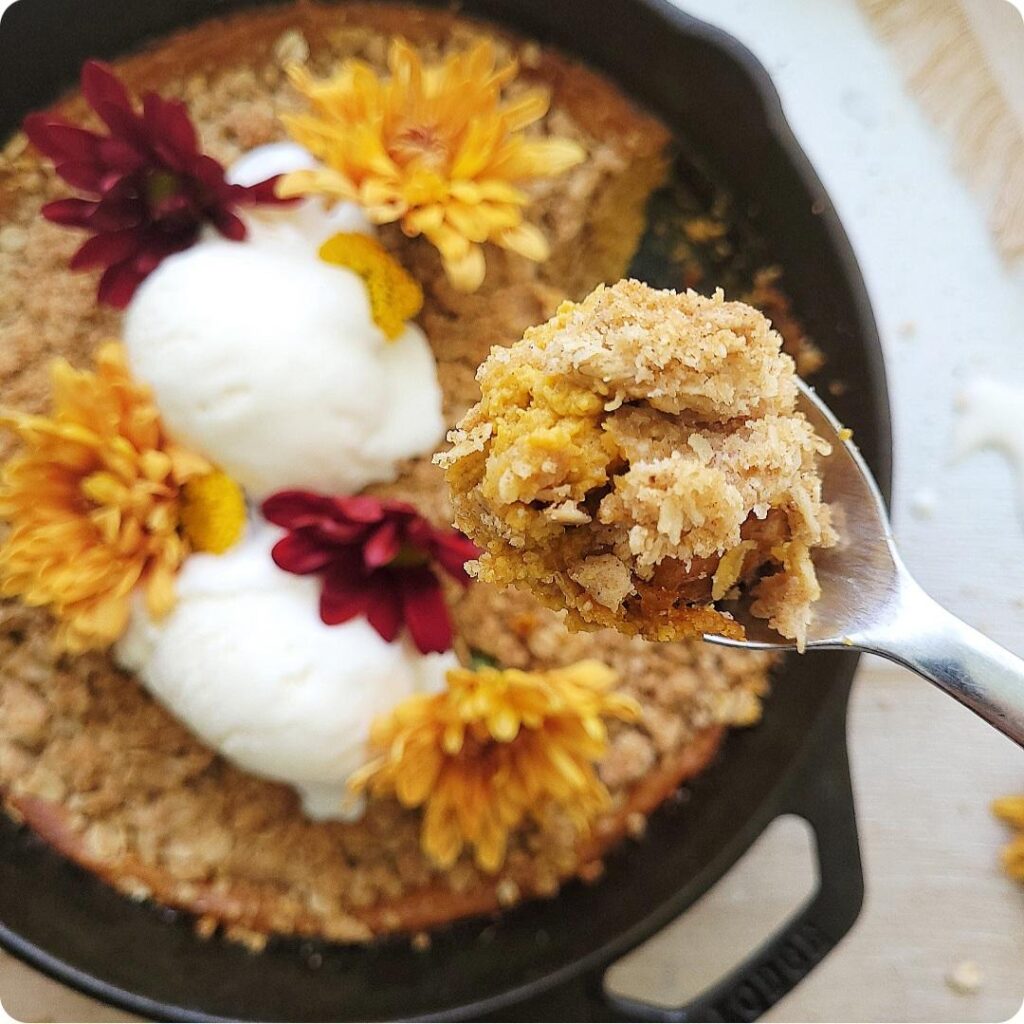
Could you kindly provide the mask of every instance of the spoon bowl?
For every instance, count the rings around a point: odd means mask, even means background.
[[[910,575],[897,551],[889,518],[879,490],[849,431],[845,430],[813,389],[800,380],[798,406],[820,436],[831,444],[831,452],[820,460],[823,500],[831,506],[839,541],[836,546],[816,551],[814,561],[821,592],[807,630],[805,650],[851,648],[876,654],[897,662],[927,678],[1024,747],[1024,662],[964,623],[931,599]],[[707,633],[703,639],[722,646],[764,650],[795,650],[796,643],[779,635],[765,620],[754,617],[743,599],[723,605],[744,628],[746,638],[737,640]]]

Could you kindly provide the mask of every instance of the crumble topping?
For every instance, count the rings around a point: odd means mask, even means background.
[[[563,618],[527,595],[481,585],[450,595],[460,657],[481,651],[501,664],[535,671],[596,657],[621,675],[620,692],[641,702],[642,721],[613,728],[608,756],[598,769],[613,798],[586,845],[568,829],[517,834],[499,879],[488,879],[465,857],[445,872],[432,867],[419,849],[420,817],[389,799],[374,799],[359,824],[310,822],[290,788],[240,772],[193,736],[104,653],[68,660],[52,650],[53,621],[44,613],[9,601],[0,607],[0,780],[6,807],[62,851],[131,896],[193,911],[201,935],[221,930],[256,949],[270,932],[307,934],[344,942],[366,942],[376,934],[425,928],[534,896],[549,896],[573,873],[597,878],[603,853],[621,838],[642,835],[646,814],[715,754],[724,726],[756,722],[768,683],[769,656],[720,650],[698,643],[653,644],[609,630],[585,636],[567,631]],[[664,173],[665,130],[597,76],[546,49],[494,32],[501,56],[518,55],[524,70],[553,89],[554,102],[538,131],[578,139],[590,156],[562,179],[529,187],[536,215],[552,243],[552,257],[542,266],[501,250],[488,254],[488,280],[475,295],[453,290],[431,245],[385,226],[380,239],[424,287],[426,301],[419,319],[436,356],[449,426],[479,397],[473,372],[492,344],[511,344],[529,326],[550,316],[564,296],[580,297],[600,281],[621,277],[643,227],[645,201]],[[387,5],[308,5],[263,10],[200,26],[118,66],[131,88],[148,87],[186,98],[210,154],[228,164],[250,149],[283,138],[278,114],[297,107],[274,52],[288,52],[324,75],[341,59],[357,55],[382,70],[389,40],[400,33],[428,59],[474,44],[482,28],[451,14]],[[119,316],[94,304],[95,276],[65,270],[79,238],[39,218],[39,205],[65,191],[18,134],[0,155],[0,385],[5,403],[36,412],[47,404],[49,359],[57,353],[84,367],[100,340],[119,334]],[[425,459],[405,461],[397,481],[370,490],[408,500],[442,527],[452,523],[442,473]],[[66,106],[78,115],[85,109],[77,96]]]

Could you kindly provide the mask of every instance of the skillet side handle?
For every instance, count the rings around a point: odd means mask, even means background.
[[[754,1021],[779,1001],[816,967],[852,928],[863,903],[864,887],[845,732],[846,699],[834,701],[831,712],[815,731],[814,738],[764,826],[784,814],[795,814],[808,822],[814,831],[819,883],[811,900],[770,938],[726,976],[683,1007],[665,1007],[617,995],[604,985],[605,968],[575,977],[549,991],[485,1019],[489,1020],[702,1022]]]
[[[804,760],[778,809],[778,815],[792,813],[807,820],[814,832],[820,884],[808,904],[730,973],[685,1006],[667,1009],[605,992],[606,1001],[626,1020],[675,1022],[698,1021],[755,1021],[803,980],[845,936],[858,917],[863,902],[864,886],[853,795],[845,737],[845,716],[841,716],[818,737],[818,742],[831,743],[832,749]]]

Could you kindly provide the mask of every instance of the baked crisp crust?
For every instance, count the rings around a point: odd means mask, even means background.
[[[374,800],[359,824],[306,820],[291,789],[244,774],[206,748],[105,655],[64,658],[53,653],[48,615],[13,603],[0,605],[0,780],[8,807],[67,854],[136,898],[150,897],[197,913],[203,933],[222,925],[232,936],[258,945],[267,932],[312,934],[338,941],[366,941],[376,934],[419,929],[535,895],[552,895],[567,876],[592,874],[607,848],[642,827],[643,816],[712,757],[726,725],[754,722],[767,684],[768,658],[682,644],[657,647],[610,632],[583,637],[568,632],[560,617],[521,593],[505,594],[482,584],[452,596],[462,656],[472,648],[510,666],[544,668],[593,656],[622,672],[622,689],[643,703],[643,722],[617,728],[601,772],[613,795],[613,806],[589,839],[577,843],[571,828],[517,836],[500,876],[483,876],[467,858],[445,873],[434,870],[419,849],[420,818],[389,800]],[[499,50],[520,57],[522,88],[541,81],[553,89],[552,109],[538,129],[579,140],[588,149],[588,161],[562,178],[533,187],[534,216],[553,243],[552,259],[540,267],[505,251],[488,251],[488,277],[479,292],[467,296],[450,288],[432,246],[385,228],[380,237],[425,288],[426,301],[420,320],[437,356],[449,424],[479,399],[474,371],[492,345],[511,345],[529,325],[548,318],[565,296],[580,297],[600,281],[621,276],[643,224],[644,200],[663,174],[666,132],[598,76],[550,51],[498,33]],[[317,75],[356,54],[383,69],[388,39],[400,33],[429,58],[470,44],[483,29],[454,15],[388,5],[304,5],[261,11],[204,25],[117,66],[130,89],[151,88],[186,99],[210,155],[229,163],[247,149],[282,138],[277,115],[297,104],[279,69],[289,59],[305,59]],[[94,304],[95,277],[65,269],[80,238],[40,218],[39,207],[65,190],[19,135],[8,143],[0,160],[0,377],[3,403],[37,412],[47,405],[49,359],[59,354],[84,367],[98,343],[119,333],[119,316]],[[409,499],[439,524],[452,521],[441,471],[424,459],[409,462],[397,483],[372,490]],[[86,115],[80,98],[64,105],[76,120]]]
[[[636,281],[622,281],[611,287],[600,286],[580,304],[564,303],[551,321],[527,331],[519,344],[494,350],[477,373],[483,396],[450,435],[451,449],[438,457],[452,489],[456,524],[484,550],[474,572],[493,584],[526,586],[552,608],[564,605],[576,627],[613,627],[654,640],[679,639],[708,632],[742,637],[740,627],[714,605],[741,584],[751,587],[754,610],[784,634],[802,641],[818,589],[809,551],[835,542],[815,460],[830,449],[796,408],[795,365],[765,316],[746,304],[685,292],[658,291]]]

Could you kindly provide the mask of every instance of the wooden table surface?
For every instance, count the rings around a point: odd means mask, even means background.
[[[999,263],[976,204],[951,171],[948,150],[907,97],[891,58],[872,37],[853,0],[679,0],[681,5],[747,41],[773,74],[792,125],[829,190],[861,260],[885,344],[894,407],[897,463],[895,522],[908,564],[935,596],[978,627],[1024,655],[1024,510],[1017,510],[1012,476],[995,455],[951,467],[948,450],[956,391],[970,372],[998,373],[1024,383],[1020,337],[1024,327],[1024,289],[1019,268]],[[987,812],[992,797],[1024,788],[1024,754],[927,684],[877,660],[867,660],[855,685],[850,721],[850,742],[867,880],[866,906],[853,931],[812,975],[770,1013],[768,1019],[798,1021],[996,1021],[1010,1017],[1024,1001],[1024,889],[1001,876],[996,858],[1006,831]],[[671,1001],[709,964],[726,964],[790,909],[811,882],[798,871],[804,840],[789,832],[724,882],[684,921],[616,971],[614,984]],[[0,953],[0,997],[11,1016],[24,1020],[93,1021],[132,1019],[70,992]],[[961,995],[946,980],[966,960],[981,972],[977,991]],[[937,500],[933,516],[914,514],[927,491]],[[1024,29],[1006,33],[1009,46],[1024,47]],[[699,927],[701,961],[693,965],[693,927]]]

